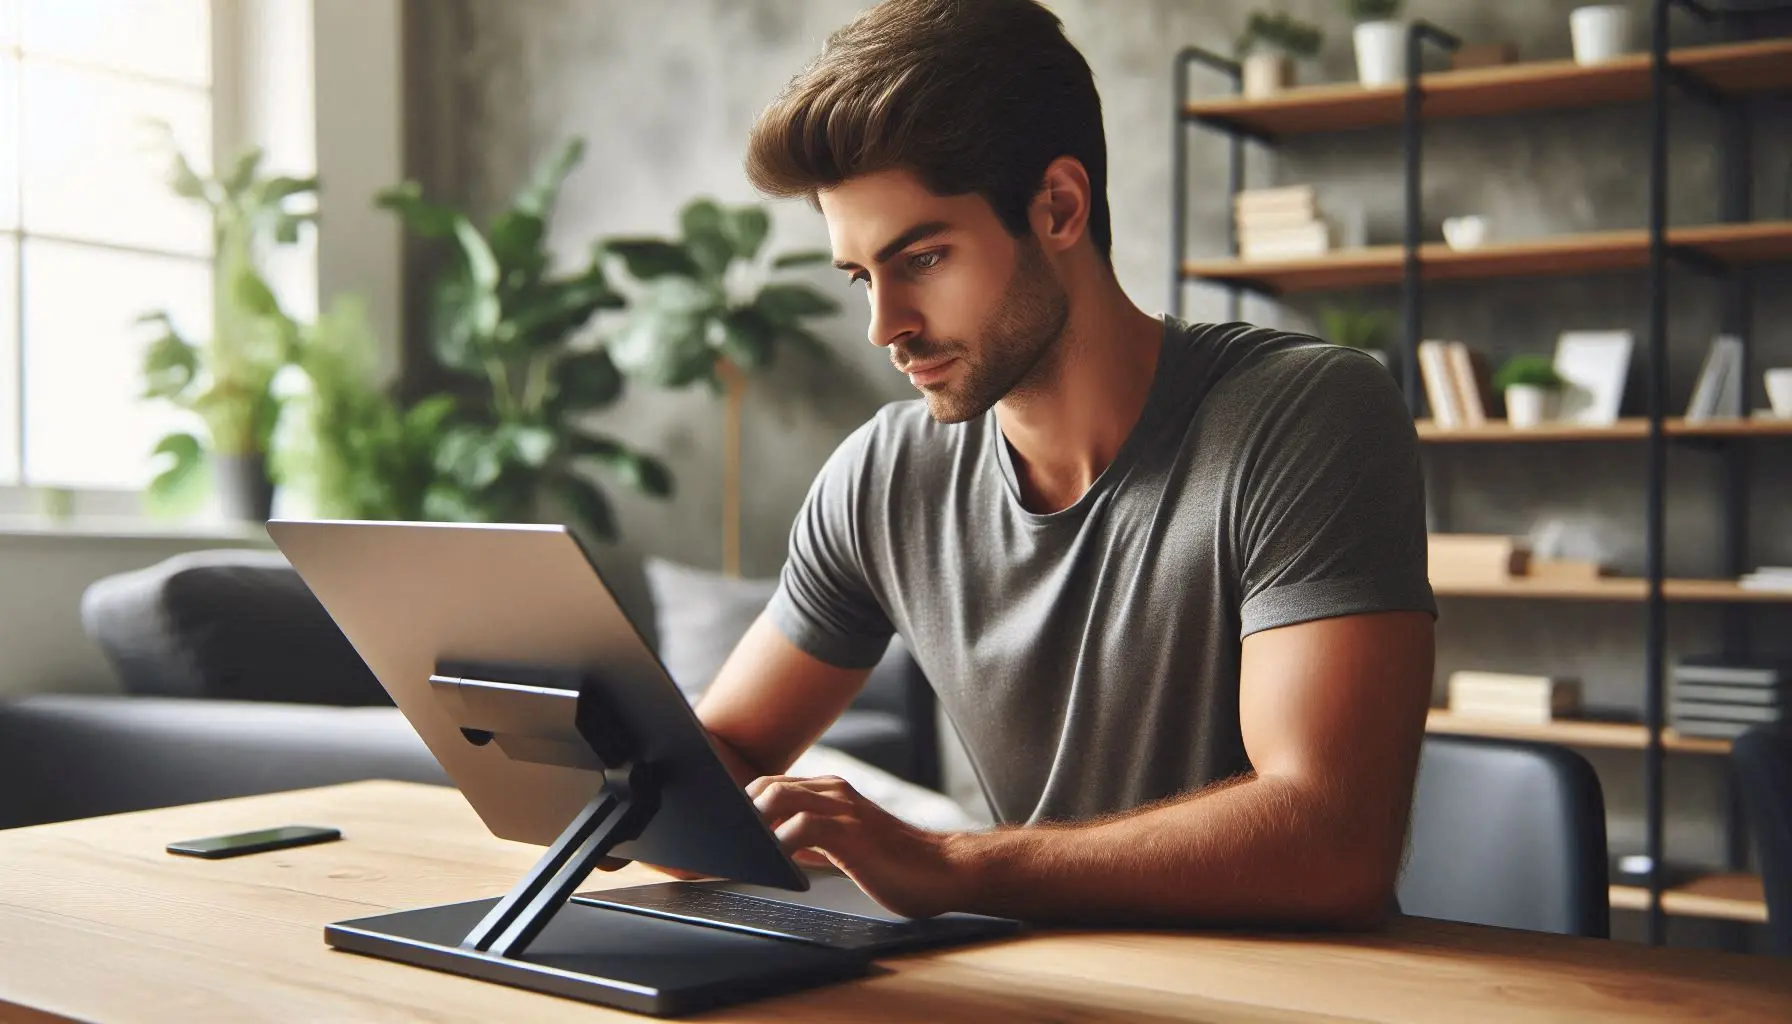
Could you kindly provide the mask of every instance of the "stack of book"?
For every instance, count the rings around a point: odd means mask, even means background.
[[[1669,715],[1672,726],[1683,735],[1725,738],[1734,738],[1753,726],[1780,723],[1788,674],[1786,667],[1714,657],[1683,658],[1674,667]]]
[[[1294,259],[1322,255],[1331,249],[1329,226],[1320,218],[1313,186],[1302,185],[1267,189],[1246,190],[1239,193],[1234,200],[1234,215],[1240,258],[1246,260]]]
[[[1465,670],[1452,673],[1448,682],[1449,709],[1453,714],[1528,724],[1546,724],[1556,718],[1574,715],[1580,708],[1579,686],[1576,682],[1543,676]]]
[[[1764,566],[1739,578],[1739,584],[1744,590],[1763,591],[1785,591],[1792,592],[1792,566]]]
[[[1462,342],[1427,341],[1420,342],[1418,354],[1422,380],[1434,422],[1438,427],[1448,429],[1483,426],[1487,423],[1491,397],[1490,375],[1487,360]]]

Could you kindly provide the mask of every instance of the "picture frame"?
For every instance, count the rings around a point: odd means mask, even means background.
[[[1553,361],[1554,368],[1565,381],[1559,418],[1564,421],[1591,426],[1610,426],[1616,423],[1626,388],[1634,343],[1634,334],[1627,330],[1567,331],[1559,336]]]

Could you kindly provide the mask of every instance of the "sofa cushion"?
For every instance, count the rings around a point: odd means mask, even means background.
[[[217,550],[180,554],[144,569],[108,577],[92,584],[82,596],[83,625],[114,666],[126,691],[138,694],[344,705],[390,704],[388,696],[311,592],[277,551]]]

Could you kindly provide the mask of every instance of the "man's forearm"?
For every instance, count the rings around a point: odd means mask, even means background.
[[[1278,921],[1368,928],[1381,920],[1389,901],[1400,849],[1402,824],[1364,815],[1360,800],[1352,807],[1342,793],[1326,794],[1285,777],[1253,777],[1111,820],[1078,826],[1021,827],[952,837],[947,843],[947,857],[967,883],[964,910],[1043,921],[1188,923]]]

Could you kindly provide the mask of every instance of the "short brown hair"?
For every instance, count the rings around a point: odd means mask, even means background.
[[[890,169],[910,169],[937,195],[981,194],[1015,238],[1028,232],[1027,208],[1040,189],[1047,165],[1064,155],[1082,162],[1091,184],[1090,236],[1101,258],[1111,261],[1111,224],[1106,192],[1106,152],[1099,100],[1087,62],[1065,36],[1058,17],[1033,0],[884,0],[830,36],[823,51],[760,116],[750,135],[745,170],[755,187],[772,196],[810,198],[855,176]]]

